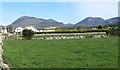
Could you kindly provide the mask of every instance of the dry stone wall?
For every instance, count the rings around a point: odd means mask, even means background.
[[[2,46],[3,48],[3,42],[2,42],[4,38],[3,37],[1,33],[0,36],[0,70],[10,70],[10,69],[7,64],[4,63],[2,56],[3,51]]]

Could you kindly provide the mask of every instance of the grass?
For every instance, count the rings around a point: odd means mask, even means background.
[[[98,67],[107,68],[114,68],[118,67],[118,42],[117,37],[109,37],[105,38],[99,38],[89,39],[79,39],[61,40],[10,40],[12,39],[4,40],[3,50],[4,49],[3,57],[6,63],[12,68],[95,68],[93,67],[98,68]]]

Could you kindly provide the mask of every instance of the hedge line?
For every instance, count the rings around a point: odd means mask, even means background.
[[[115,36],[120,36],[120,30],[109,30],[107,33],[108,35]]]

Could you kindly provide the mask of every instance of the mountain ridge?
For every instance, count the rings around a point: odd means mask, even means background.
[[[108,19],[106,19],[106,20],[100,17],[88,17],[75,24],[70,24],[72,23],[66,24],[62,23],[64,22],[59,22],[53,19],[46,19],[33,17],[27,16],[23,16],[19,18],[9,25],[7,26],[12,26],[13,28],[14,29],[19,26],[24,27],[32,25],[33,26],[36,28],[40,28],[53,27],[59,27],[57,28],[64,27],[69,27],[67,28],[72,27],[70,28],[77,27],[94,27],[100,25],[106,25],[120,23],[120,17],[115,17]]]
[[[24,27],[32,25],[37,28],[44,28],[49,26],[53,27],[52,26],[58,27],[63,26],[65,25],[61,22],[55,21],[57,20],[49,19],[45,19],[33,17],[25,16],[23,16],[19,18],[9,25],[9,26],[13,26],[11,27],[15,28],[19,26]]]

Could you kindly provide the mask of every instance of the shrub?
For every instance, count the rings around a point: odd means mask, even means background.
[[[120,31],[118,30],[109,30],[108,33],[108,35],[115,36],[120,36]]]
[[[56,28],[55,31],[61,31],[61,29],[60,28]]]
[[[22,31],[23,39],[30,40],[31,40],[33,35],[34,35],[34,32],[31,30],[25,29]]]
[[[103,27],[104,26],[100,25],[99,24],[98,29],[102,29]]]

